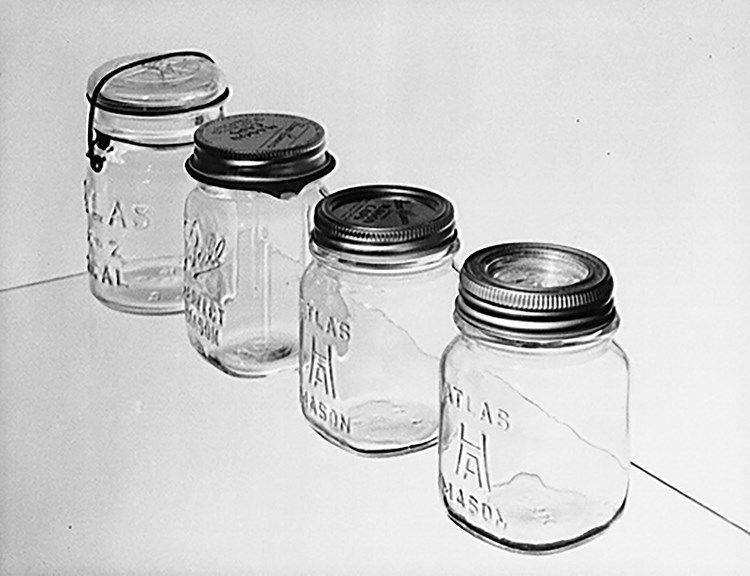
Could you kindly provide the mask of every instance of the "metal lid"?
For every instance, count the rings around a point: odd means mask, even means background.
[[[368,185],[345,189],[325,198],[316,206],[312,236],[312,245],[356,256],[392,257],[397,256],[420,256],[444,250],[455,251],[458,247],[458,238],[455,223],[453,206],[448,200],[432,192],[418,188],[398,185]]]
[[[195,180],[208,184],[229,188],[258,190],[274,194],[298,191],[306,184],[322,177],[330,172],[335,167],[335,159],[326,150],[324,127],[308,118],[286,114],[264,113],[234,115],[208,122],[197,130],[194,136],[194,152],[185,164],[188,172]]]
[[[474,253],[467,258],[461,271],[459,293],[456,303],[456,314],[463,320],[482,329],[545,338],[588,334],[612,325],[618,320],[613,299],[613,279],[606,264],[596,256],[574,248],[546,243],[510,243],[488,247]]]
[[[163,54],[148,53],[124,56],[108,61],[94,70],[88,79],[87,96],[90,102],[94,97],[96,107],[105,111],[128,115],[160,115],[184,112],[218,104],[228,97],[228,90],[222,71],[207,55],[199,52],[186,51]]]

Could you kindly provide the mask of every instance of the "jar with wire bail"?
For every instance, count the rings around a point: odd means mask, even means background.
[[[606,263],[591,254],[571,247],[542,243],[512,243],[488,247],[471,254],[462,268],[454,318],[460,333],[447,348],[441,360],[441,423],[439,447],[439,487],[450,518],[464,529],[493,544],[521,552],[546,553],[577,545],[604,531],[623,511],[628,490],[629,468],[628,411],[629,367],[625,352],[612,340],[620,322],[613,301],[613,280]]]
[[[185,309],[189,341],[201,356],[229,375],[247,377],[259,377],[297,367],[299,346],[298,302],[300,278],[309,259],[308,242],[314,206],[328,193],[323,180],[335,167],[334,157],[327,151],[324,128],[315,121],[297,115],[273,113],[236,114],[206,124],[196,131],[194,151],[185,168],[197,183],[184,205]]]
[[[438,377],[439,355],[454,333],[449,312],[458,277],[451,264],[459,245],[452,204],[440,195],[419,188],[394,185],[366,185],[340,191],[323,200],[316,209],[311,241],[313,259],[302,280],[300,310],[301,318],[300,401],[303,414],[315,431],[336,445],[363,455],[380,456],[408,453],[435,444],[438,424]]]
[[[126,312],[146,314],[162,314],[182,312],[182,209],[193,182],[184,171],[184,162],[191,152],[193,131],[203,123],[223,115],[223,107],[229,93],[223,73],[210,57],[200,52],[182,51],[168,53],[125,56],[103,63],[89,76],[87,96],[89,101],[87,171],[84,183],[84,200],[88,225],[87,266],[92,294],[109,307]]]

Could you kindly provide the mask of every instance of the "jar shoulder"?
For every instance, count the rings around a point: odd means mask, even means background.
[[[626,379],[631,366],[628,357],[623,349],[615,340],[609,339],[584,346],[572,346],[556,348],[524,348],[486,343],[461,333],[452,340],[443,353],[443,363],[459,371],[478,368],[513,370],[550,371],[588,369],[605,370],[610,373],[621,373]]]
[[[308,266],[306,274],[312,277],[331,279],[344,284],[353,289],[365,291],[372,290],[393,289],[421,291],[425,297],[431,295],[424,290],[434,289],[439,290],[445,288],[451,291],[451,303],[455,297],[458,281],[458,275],[452,267],[450,260],[431,267],[423,268],[416,266],[412,269],[395,266],[390,269],[386,262],[376,267],[362,265],[344,260],[328,259],[314,257]]]
[[[201,198],[207,201],[244,203],[251,204],[258,202],[282,205],[287,204],[304,204],[312,207],[328,194],[327,189],[321,180],[308,183],[302,190],[283,192],[277,196],[264,191],[229,188],[201,183],[197,183],[190,192],[190,196],[195,199]]]

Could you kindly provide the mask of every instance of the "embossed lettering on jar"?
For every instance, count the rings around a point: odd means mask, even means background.
[[[84,187],[84,199],[88,222],[88,242],[87,265],[92,293],[105,304],[120,311],[147,314],[182,312],[182,212],[185,200],[194,183],[184,171],[184,163],[192,149],[192,135],[197,126],[221,116],[228,92],[222,73],[208,56],[193,51],[164,54],[122,57],[103,64],[90,75],[87,96],[90,101],[88,167]]]
[[[460,333],[445,350],[441,363],[441,425],[439,447],[439,487],[450,518],[464,529],[493,544],[523,552],[546,553],[577,545],[604,531],[623,511],[628,489],[629,467],[628,417],[628,362],[625,353],[612,339],[620,322],[612,299],[613,283],[608,267],[597,257],[573,248],[541,243],[516,243],[489,247],[472,254],[463,265],[454,317]]]
[[[300,278],[309,260],[308,242],[314,205],[327,194],[323,179],[335,166],[334,158],[326,151],[324,128],[314,121],[293,114],[237,114],[205,125],[195,133],[195,150],[185,167],[198,183],[185,202],[184,223],[185,310],[189,340],[201,355],[220,369],[235,376],[257,377],[297,367],[299,347],[298,299]]]
[[[300,400],[303,413],[313,428],[328,440],[350,451],[373,456],[407,453],[429,446],[436,442],[438,418],[438,370],[440,353],[453,335],[450,311],[458,276],[450,266],[458,244],[452,205],[439,195],[413,187],[374,185],[345,189],[325,199],[316,207],[311,246],[314,258],[302,280],[300,310],[301,321]]]

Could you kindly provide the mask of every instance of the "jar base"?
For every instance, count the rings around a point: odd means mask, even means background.
[[[110,299],[92,291],[92,295],[101,303],[112,310],[123,313],[148,316],[171,315],[184,313],[184,305],[180,296],[175,304],[170,305],[163,303],[157,307],[152,305],[146,306],[140,300],[132,301],[120,299]]]
[[[448,517],[459,527],[473,536],[496,547],[517,553],[533,555],[546,555],[561,552],[575,548],[592,540],[607,531],[620,517],[624,511],[627,500],[627,494],[617,511],[606,523],[595,527],[574,538],[539,544],[518,542],[493,536],[487,532],[469,523],[462,517],[451,510],[443,496],[443,503]]]
[[[146,264],[118,271],[114,275],[108,273],[107,278],[116,283],[110,285],[90,274],[90,290],[97,299],[109,308],[126,313],[148,315],[178,314],[184,312],[182,273],[182,267],[174,264],[173,259],[154,259]]]
[[[377,452],[401,450],[400,446],[419,446],[432,441],[437,436],[438,422],[438,408],[416,402],[396,399],[392,400],[370,399],[349,407],[346,412],[351,426],[351,441],[367,452]]]
[[[250,340],[208,351],[204,350],[200,343],[191,339],[192,345],[205,360],[223,372],[232,376],[246,378],[260,378],[286,371],[296,370],[298,362],[298,346],[295,339],[280,337],[261,340]]]
[[[309,418],[305,415],[309,425],[313,430],[330,443],[348,452],[361,456],[371,458],[384,458],[395,457],[409,454],[433,447],[437,444],[437,433],[432,437],[407,445],[387,447],[380,448],[375,446],[371,447],[362,447],[353,445],[331,434],[325,429]]]

